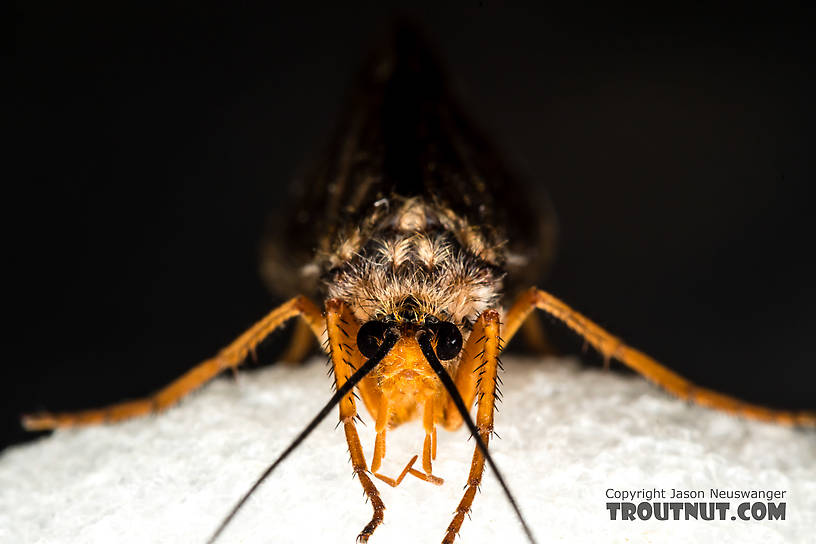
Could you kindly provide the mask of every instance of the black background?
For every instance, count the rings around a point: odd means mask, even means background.
[[[151,392],[220,348],[277,302],[263,289],[257,273],[257,249],[266,216],[285,201],[286,187],[325,143],[351,77],[375,37],[395,11],[411,14],[425,26],[449,65],[467,110],[491,133],[518,169],[551,192],[561,222],[559,258],[543,286],[630,342],[698,382],[758,402],[789,408],[816,407],[813,329],[816,322],[810,186],[814,175],[814,50],[808,40],[810,18],[801,13],[719,13],[584,11],[566,14],[533,5],[508,8],[488,1],[399,9],[350,3],[328,10],[314,6],[254,12],[177,6],[152,12],[102,6],[17,8],[10,81],[17,94],[12,113],[13,139],[4,201],[6,228],[7,354],[2,363],[2,444],[22,440],[16,417],[27,410],[86,408]]]

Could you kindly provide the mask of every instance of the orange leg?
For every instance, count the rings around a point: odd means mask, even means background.
[[[497,312],[493,311],[483,313],[476,322],[473,329],[464,345],[457,369],[453,380],[465,404],[469,409],[473,404],[478,391],[477,384],[479,377],[478,373],[482,370],[485,359],[486,322],[487,318]],[[442,423],[445,429],[450,430],[458,429],[462,425],[463,421],[451,398],[446,394],[442,411]]]
[[[298,296],[285,303],[268,314],[221,351],[216,356],[197,365],[182,376],[150,397],[138,400],[119,403],[104,408],[72,413],[42,413],[23,416],[22,425],[29,430],[40,430],[114,422],[149,414],[163,410],[174,404],[186,395],[209,381],[225,369],[237,367],[272,332],[293,317],[299,316],[303,318],[317,337],[322,338],[324,331],[324,320],[318,307],[305,297]]]
[[[499,354],[501,349],[499,313],[494,310],[487,310],[481,315],[479,320],[482,324],[483,334],[474,341],[482,348],[477,357],[479,363],[475,368],[461,367],[457,370],[457,379],[460,372],[465,371],[476,376],[474,392],[477,400],[477,407],[476,425],[480,436],[486,446],[493,431],[494,406],[497,394],[497,373],[499,366]],[[476,446],[474,453],[465,493],[458,506],[455,515],[446,532],[443,544],[453,543],[460,529],[466,515],[470,512],[475,495],[481,482],[484,470],[485,460],[479,448]]]
[[[362,361],[358,351],[351,346],[359,328],[356,320],[347,307],[340,300],[333,299],[326,302],[326,320],[330,351],[335,373],[336,384],[339,389],[348,379]],[[358,536],[358,541],[364,544],[383,521],[385,506],[378,491],[369,477],[365,459],[354,421],[357,414],[353,393],[349,394],[339,402],[340,420],[343,424],[354,473],[358,478],[366,495],[373,507],[373,515],[371,521],[366,525]]]
[[[521,326],[521,333],[527,347],[534,352],[540,355],[555,355],[557,351],[550,341],[548,337],[547,331],[539,315],[535,313],[530,313]]]
[[[290,341],[286,349],[280,356],[281,361],[292,363],[300,363],[310,355],[315,343],[315,337],[309,325],[302,320],[297,320],[295,324]]]
[[[806,411],[796,412],[771,409],[746,402],[696,385],[662,365],[647,355],[627,345],[555,297],[544,291],[533,288],[521,295],[505,316],[505,332],[507,341],[513,336],[529,313],[536,308],[543,310],[564,323],[600,352],[605,361],[614,358],[679,398],[704,406],[752,419],[790,425],[816,426],[816,413]]]

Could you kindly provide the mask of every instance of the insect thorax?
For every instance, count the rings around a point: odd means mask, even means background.
[[[427,316],[433,316],[468,328],[485,309],[495,306],[500,296],[505,258],[504,243],[493,230],[472,225],[442,205],[428,202],[421,198],[394,197],[376,202],[367,216],[342,228],[328,251],[320,251],[310,273],[320,273],[327,297],[340,299],[347,303],[361,322],[392,316],[397,319],[420,321]]]

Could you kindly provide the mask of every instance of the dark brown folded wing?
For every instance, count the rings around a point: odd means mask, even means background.
[[[302,182],[301,197],[284,220],[273,224],[264,246],[264,276],[271,289],[284,296],[299,292],[314,294],[320,286],[298,273],[312,260],[315,250],[328,250],[345,223],[360,221],[378,200],[395,195],[406,197],[420,196],[443,205],[479,227],[493,230],[499,237],[507,240],[510,257],[507,263],[509,291],[517,285],[537,281],[551,260],[555,241],[555,216],[545,195],[531,198],[528,188],[515,177],[490,143],[472,124],[454,100],[439,62],[415,27],[398,24],[381,47],[377,49],[360,72],[346,110],[323,159]]]

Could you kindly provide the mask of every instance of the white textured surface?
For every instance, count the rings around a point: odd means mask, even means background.
[[[811,542],[816,522],[816,434],[739,420],[674,400],[639,379],[582,370],[568,360],[531,361],[508,358],[504,381],[505,400],[495,421],[502,439],[493,441],[492,451],[541,542]],[[0,458],[0,542],[85,543],[203,543],[230,507],[330,396],[323,365],[315,361],[300,368],[282,365],[242,376],[238,383],[222,378],[163,415],[117,425],[68,431],[4,452]],[[356,480],[352,480],[343,435],[333,414],[258,492],[225,533],[222,542],[352,542],[371,514]],[[605,492],[610,487],[623,489],[662,488],[787,489],[786,521],[608,521]],[[386,505],[385,522],[372,537],[371,544],[439,542],[460,497],[474,446],[463,432],[441,433],[435,472],[447,480],[440,488],[408,476],[398,490],[379,484]],[[461,542],[523,542],[523,535],[493,476],[488,472],[470,521],[465,520]],[[390,433],[384,473],[394,475],[413,454],[420,452],[423,436],[418,425],[411,424]],[[370,416],[360,433],[367,456],[374,449]]]

